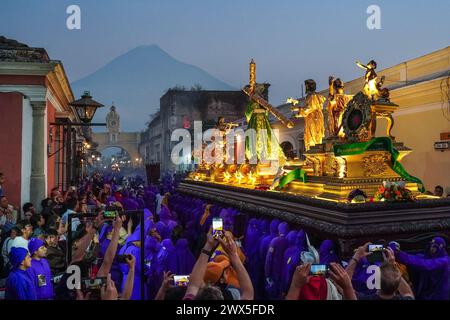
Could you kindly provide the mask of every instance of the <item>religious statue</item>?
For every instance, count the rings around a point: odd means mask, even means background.
[[[297,112],[294,117],[302,117],[305,119],[304,132],[304,138],[305,148],[307,152],[310,148],[310,147],[321,143],[325,133],[324,122],[324,118],[322,110],[326,98],[316,92],[316,81],[309,79],[305,81],[306,97],[302,106],[298,105],[299,101],[294,99],[289,99],[293,105],[290,110]]]
[[[256,134],[256,139],[255,143],[256,151],[251,145],[250,137],[246,137],[245,146],[246,157],[250,160],[256,156],[258,161],[258,162],[271,160],[278,160],[280,164],[285,164],[286,158],[281,147],[278,143],[272,129],[269,119],[269,111],[256,101],[251,99],[248,104],[245,114],[248,125],[247,129],[254,129]],[[256,95],[261,96],[265,88],[263,84],[256,84],[254,91]]]
[[[329,78],[329,95],[326,108],[327,114],[327,124],[328,136],[332,137],[343,136],[342,123],[342,116],[347,104],[350,100],[352,96],[344,94],[344,82],[339,78],[335,79],[332,75]]]
[[[377,64],[373,59],[366,64],[368,65],[363,65],[360,61],[356,61],[357,66],[361,68],[366,70],[365,75],[365,83],[363,91],[368,97],[375,101],[379,99],[380,97],[389,102],[389,90],[386,88],[382,88],[385,80],[385,76],[381,77],[380,81],[377,81],[377,74],[375,70],[377,68]]]
[[[220,116],[216,124],[216,129],[217,129],[223,133],[225,135],[230,132],[231,129],[238,126],[239,125],[231,122],[225,122],[225,118],[222,116]]]
[[[245,115],[248,124],[247,129],[254,129],[256,134],[255,149],[251,144],[251,139],[247,135],[245,142],[245,153],[248,160],[257,158],[258,162],[262,160],[278,160],[279,165],[284,165],[286,161],[286,157],[273,132],[269,119],[269,113],[276,117],[284,125],[289,128],[293,128],[294,124],[268,102],[264,97],[265,85],[256,83],[256,64],[252,58],[249,67],[249,84],[242,89],[244,93],[249,96],[249,101]]]

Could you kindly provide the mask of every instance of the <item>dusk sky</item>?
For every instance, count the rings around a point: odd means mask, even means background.
[[[362,75],[362,71],[353,63],[358,59],[365,62],[375,58],[379,70],[450,45],[450,1],[437,0],[419,1],[343,0],[339,1],[263,0],[253,1],[231,0],[192,0],[186,1],[162,0],[102,0],[90,1],[42,0],[38,1],[20,0],[0,0],[0,34],[32,46],[46,48],[51,58],[62,61],[71,82],[90,74],[120,55],[140,45],[156,44],[178,60],[197,66],[234,87],[239,88],[248,81],[248,62],[253,57],[257,63],[257,81],[271,83],[270,100],[274,105],[283,103],[288,96],[300,96],[300,83],[307,78],[316,79],[319,89],[326,87],[328,75],[336,75],[347,81]],[[66,25],[66,9],[71,3],[81,7],[81,30],[67,30]],[[381,7],[381,30],[369,30],[366,25],[367,16],[366,9],[371,3]]]

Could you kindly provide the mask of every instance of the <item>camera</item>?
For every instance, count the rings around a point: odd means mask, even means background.
[[[382,262],[384,260],[383,255],[383,251],[384,253],[385,249],[384,245],[380,244],[370,244],[368,247],[368,252],[371,252],[371,254],[367,256],[367,259],[369,263],[373,264],[378,262]]]
[[[127,259],[130,260],[132,258],[130,254],[127,254],[123,255],[118,255],[117,257],[117,261],[120,263],[127,263]]]
[[[82,281],[84,291],[99,291],[106,283],[106,277],[96,277],[98,278],[90,279],[92,278],[84,279]]]

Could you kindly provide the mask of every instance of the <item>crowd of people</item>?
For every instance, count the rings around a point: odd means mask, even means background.
[[[125,179],[98,173],[80,180],[65,193],[55,187],[40,204],[24,203],[21,213],[8,203],[7,192],[3,189],[0,197],[1,261],[0,288],[4,288],[4,298],[10,300],[95,300],[139,299],[154,300],[345,300],[449,300],[450,262],[444,237],[434,237],[421,255],[404,252],[398,242],[383,243],[380,259],[372,259],[376,253],[369,250],[370,242],[355,248],[353,257],[344,261],[335,242],[326,239],[314,245],[305,231],[284,221],[262,217],[250,217],[234,208],[227,208],[176,192],[177,177],[165,176],[160,185],[146,185],[141,178]],[[223,222],[223,232],[218,235],[212,229],[213,220],[218,218]],[[69,285],[74,267],[80,270],[79,284]],[[379,285],[370,285],[374,273],[371,268],[374,264],[378,267]],[[323,271],[316,273],[319,264],[326,267]],[[144,212],[143,226],[138,212]],[[145,238],[140,238],[143,227]],[[144,250],[144,262],[140,259]]]

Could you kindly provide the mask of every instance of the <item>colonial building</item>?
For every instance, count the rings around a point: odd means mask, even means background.
[[[50,189],[56,186],[66,187],[71,181],[66,168],[75,168],[74,162],[76,153],[77,133],[75,129],[68,131],[61,126],[55,126],[51,123],[58,122],[69,123],[77,120],[77,116],[69,105],[74,99],[73,94],[62,63],[57,60],[51,60],[44,48],[32,48],[16,41],[0,37],[0,170],[6,177],[6,195],[14,206],[20,207],[25,201],[31,201],[39,208],[40,201],[46,197]]]
[[[206,90],[190,91],[170,89],[160,98],[160,111],[150,122],[147,129],[142,136],[140,148],[140,154],[146,160],[146,164],[159,164],[161,172],[169,170],[182,170],[189,169],[189,167],[175,166],[170,159],[172,147],[178,142],[171,142],[171,135],[174,130],[180,128],[184,128],[192,131],[194,126],[194,121],[202,121],[203,125],[203,130],[214,127],[219,117],[223,116],[227,122],[234,121],[240,118],[244,115],[248,99],[246,95],[240,91],[214,91]]]

